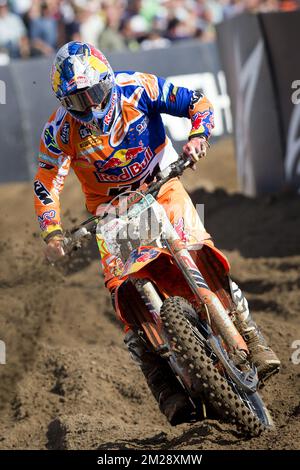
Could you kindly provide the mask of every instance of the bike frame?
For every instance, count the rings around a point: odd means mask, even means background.
[[[227,350],[233,353],[240,351],[247,353],[248,349],[244,340],[236,328],[228,313],[219,298],[209,287],[204,277],[199,268],[194,261],[188,249],[177,233],[165,214],[163,218],[164,232],[158,244],[146,246],[141,246],[144,254],[152,252],[153,256],[136,268],[134,262],[128,262],[125,270],[120,278],[123,282],[129,278],[135,286],[148,310],[152,318],[141,319],[141,324],[146,333],[148,338],[155,348],[160,348],[163,342],[157,334],[153,335],[153,327],[149,326],[154,321],[159,327],[159,314],[162,303],[162,299],[159,293],[159,284],[156,289],[151,281],[145,277],[143,280],[143,273],[146,265],[155,263],[159,256],[166,254],[174,260],[179,270],[182,274],[188,286],[194,295],[195,300],[199,308],[205,308],[208,315],[208,321],[211,321],[213,330],[220,334],[226,346]],[[118,307],[118,289],[116,297]],[[164,213],[164,209],[160,206],[161,209]],[[159,245],[165,248],[158,248]],[[151,266],[147,268],[151,270]]]

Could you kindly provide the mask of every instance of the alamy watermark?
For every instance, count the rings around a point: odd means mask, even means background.
[[[109,239],[117,241],[124,240],[155,240],[161,235],[167,218],[172,222],[173,226],[181,239],[190,243],[197,243],[200,241],[195,237],[195,233],[205,232],[204,225],[204,204],[196,204],[196,208],[188,201],[175,202],[165,208],[165,219],[161,212],[157,212],[152,204],[149,206],[133,206],[133,212],[128,203],[128,198],[125,196],[120,196],[118,206],[104,204],[97,209],[97,215],[101,215],[106,214],[104,221],[106,227],[105,232]],[[118,214],[122,214],[122,219],[118,218]]]
[[[296,91],[294,91],[291,96],[291,100],[294,105],[296,105],[300,103],[300,80],[294,80],[291,85],[291,88]]]
[[[299,104],[300,104],[300,80],[294,80],[291,85],[291,88],[296,91],[292,92],[291,99],[292,103],[296,105]]]
[[[6,364],[6,346],[4,341],[0,340],[0,364]]]
[[[296,341],[295,339],[291,345],[291,348],[295,350],[292,354],[291,356],[291,360],[294,365],[299,365],[300,363],[300,339],[297,339]]]
[[[0,80],[0,104],[6,104],[6,83],[2,80]]]

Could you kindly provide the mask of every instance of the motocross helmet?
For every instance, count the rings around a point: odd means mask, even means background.
[[[109,63],[104,55],[98,50],[90,44],[74,41],[66,44],[59,49],[57,53],[52,67],[51,80],[52,88],[56,96],[69,113],[77,120],[87,125],[93,126],[97,125],[103,133],[107,133],[112,118],[114,114],[114,109],[116,102],[116,87],[114,73]],[[104,119],[106,115],[110,119]]]

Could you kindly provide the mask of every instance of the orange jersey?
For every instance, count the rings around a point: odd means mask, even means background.
[[[213,111],[210,102],[201,94],[182,87],[176,87],[164,79],[148,74],[133,72],[116,73],[116,85],[114,115],[105,117],[111,124],[109,134],[103,135],[94,128],[76,120],[61,106],[52,114],[42,132],[38,162],[39,167],[34,180],[35,208],[44,238],[52,232],[61,230],[59,195],[63,187],[65,178],[72,167],[81,183],[86,200],[87,209],[94,215],[99,204],[107,202],[123,191],[129,189],[136,190],[142,183],[151,181],[159,170],[164,168],[177,159],[177,155],[165,132],[160,113],[166,113],[181,117],[189,117],[192,123],[191,136],[200,135],[208,137],[213,127]]]

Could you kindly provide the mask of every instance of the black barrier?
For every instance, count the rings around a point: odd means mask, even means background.
[[[27,163],[23,156],[25,144],[24,134],[25,134],[20,117],[20,106],[15,92],[14,83],[14,77],[11,69],[7,67],[3,67],[0,72],[1,86],[0,122],[0,181],[17,181],[24,180],[29,178],[29,172]],[[9,104],[9,112],[8,109],[8,102]]]
[[[262,31],[265,41],[269,64],[273,80],[279,119],[279,133],[282,138],[284,150],[283,152],[285,173],[287,181],[293,186],[299,188],[300,186],[300,78],[300,57],[298,49],[300,38],[300,11],[295,12],[279,13],[271,13],[267,15],[260,15],[260,19]]]
[[[0,143],[1,147],[0,170],[0,182],[28,180],[32,178],[36,167],[36,159],[41,131],[50,114],[57,106],[57,101],[51,91],[49,76],[52,61],[48,59],[33,59],[26,61],[15,61],[8,65],[0,67],[0,79],[6,88],[6,104],[0,104]],[[202,89],[208,96],[214,104],[216,116],[216,127],[215,136],[220,136],[231,132],[231,123],[230,104],[223,73],[220,69],[220,63],[217,49],[215,44],[201,44],[197,41],[188,41],[168,48],[156,50],[108,54],[108,58],[115,70],[135,70],[153,73],[160,76],[171,77],[175,85],[187,86],[193,89]],[[165,123],[169,134],[175,144],[175,148],[180,151],[183,142],[187,137],[191,124],[172,116],[165,116]]]
[[[300,189],[300,61],[298,50],[300,35],[300,11],[261,14],[257,15],[242,15],[221,24],[217,28],[220,53],[227,80],[228,89],[232,104],[239,175],[242,189],[246,194],[255,195],[281,190],[286,187]]]
[[[268,193],[280,189],[284,183],[283,150],[283,142],[280,135],[282,131],[280,124],[280,115],[273,80],[273,75],[270,67],[263,34],[262,34],[260,21],[257,15],[245,14],[234,18],[219,25],[217,29],[220,54],[227,80],[228,91],[231,99],[234,125],[238,172],[242,191],[249,195]]]

